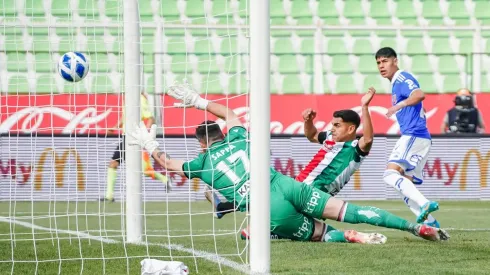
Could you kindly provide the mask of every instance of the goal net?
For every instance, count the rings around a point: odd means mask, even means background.
[[[240,239],[240,231],[248,225],[247,213],[231,213],[218,220],[212,205],[205,200],[203,183],[197,180],[189,180],[164,170],[138,148],[142,160],[130,160],[142,166],[136,168],[127,166],[123,159],[124,151],[125,119],[128,107],[133,113],[148,111],[151,115],[141,115],[157,124],[160,148],[174,158],[188,160],[195,158],[201,150],[194,136],[195,127],[204,120],[216,120],[214,116],[198,110],[174,108],[171,99],[165,93],[166,87],[175,82],[187,81],[207,99],[217,101],[234,109],[246,125],[249,100],[249,39],[247,1],[157,0],[139,1],[139,22],[129,22],[138,26],[139,37],[125,37],[123,0],[1,0],[0,5],[0,165],[1,172],[0,199],[0,274],[139,274],[142,259],[182,261],[192,273],[213,274],[233,274],[247,271],[249,262],[248,241]],[[89,73],[81,82],[71,83],[59,76],[57,65],[61,55],[73,51],[80,52],[88,58]],[[141,214],[127,215],[128,191],[133,183],[128,180],[126,170],[135,168],[142,188],[138,196],[141,200]],[[141,219],[142,236],[138,243],[126,243],[128,219]],[[139,62],[125,65],[125,39],[139,42]],[[139,69],[139,85],[129,90],[125,72],[131,66]],[[128,93],[141,94],[139,102],[126,102]]]

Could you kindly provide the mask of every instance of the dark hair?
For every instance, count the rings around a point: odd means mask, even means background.
[[[376,52],[375,59],[377,59],[383,57],[384,57],[388,58],[393,57],[397,58],[397,54],[394,49],[393,49],[390,47],[384,47],[380,49]]]
[[[345,122],[354,124],[356,129],[360,126],[360,117],[358,113],[354,111],[349,109],[344,109],[346,110],[339,110],[334,112],[333,115],[334,118],[340,118]]]
[[[203,140],[207,141],[209,140],[213,141],[218,139],[222,139],[224,136],[219,126],[216,122],[211,120],[209,120],[202,122],[196,129],[196,137],[197,139],[202,141]]]

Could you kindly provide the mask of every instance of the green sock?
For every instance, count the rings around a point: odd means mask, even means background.
[[[416,235],[417,224],[410,223],[406,220],[399,217],[389,212],[375,207],[365,206],[358,206],[354,204],[346,203],[345,207],[345,214],[341,217],[341,221],[354,224],[363,223],[369,224],[377,226],[401,230],[410,232]]]
[[[349,242],[345,239],[344,234],[344,232],[343,231],[333,230],[328,232],[324,235],[323,240],[325,242],[340,242],[344,243]]]
[[[117,176],[117,170],[114,168],[108,168],[107,173],[107,182],[106,199],[112,199],[113,197],[114,187]]]
[[[168,180],[166,176],[160,173],[156,172],[154,174],[156,179],[160,180],[163,183],[167,183]]]

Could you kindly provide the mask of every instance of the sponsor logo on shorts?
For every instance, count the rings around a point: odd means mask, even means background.
[[[300,238],[305,234],[303,233],[308,232],[310,223],[309,219],[306,217],[304,217],[304,220],[301,226],[302,227],[299,227],[297,232],[292,235],[296,237],[298,238]]]
[[[318,200],[320,197],[320,193],[315,191],[312,194],[312,196],[307,204],[307,208],[306,211],[311,214],[313,212],[315,208],[318,204]]]

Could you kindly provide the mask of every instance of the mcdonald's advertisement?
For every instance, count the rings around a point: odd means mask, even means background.
[[[107,178],[107,167],[121,139],[114,137],[49,137],[7,136],[0,136],[0,200],[96,201],[105,195]],[[490,138],[444,138],[438,137],[433,139],[430,155],[424,169],[424,182],[417,186],[429,199],[490,199],[489,175],[490,155]],[[357,173],[337,196],[350,200],[371,200],[398,199],[399,195],[383,182],[382,178],[387,159],[398,137],[376,137],[372,150]],[[320,148],[320,145],[308,142],[303,136],[272,138],[271,145],[271,165],[280,172],[294,178]],[[203,184],[196,180],[189,180],[167,172],[153,162],[155,170],[167,175],[171,179],[172,189],[167,191],[165,185],[159,181],[142,175],[142,193],[145,201],[155,201],[166,200],[173,201],[204,200]],[[196,157],[200,149],[196,141],[190,138],[160,137],[159,142],[173,158],[186,159]],[[125,168],[124,161],[119,168],[114,192],[117,202],[125,197],[126,185],[124,179]]]

